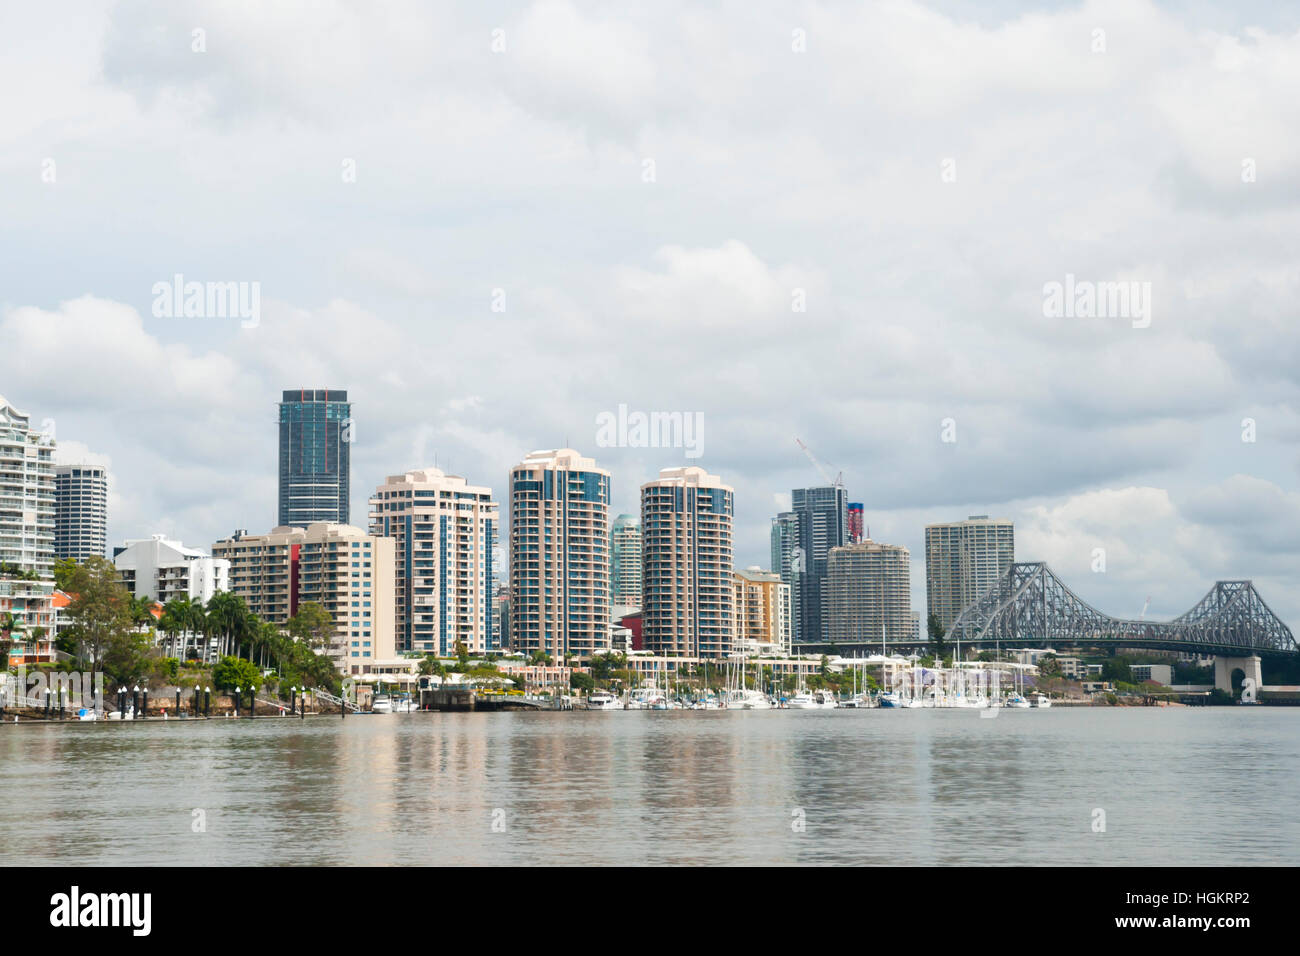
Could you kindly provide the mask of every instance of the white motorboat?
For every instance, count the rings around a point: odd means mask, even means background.
[[[816,699],[812,693],[806,692],[799,692],[787,700],[787,707],[790,709],[821,709],[821,704]]]
[[[902,701],[898,693],[894,691],[888,691],[880,694],[878,698],[878,705],[882,708],[899,708],[903,706]]]
[[[732,690],[726,702],[727,709],[753,710],[772,710],[772,702],[766,695],[757,690],[751,689]]]
[[[377,714],[389,714],[393,713],[393,706],[390,696],[383,694],[373,696],[371,704],[371,712]]]
[[[603,711],[622,710],[623,706],[620,700],[613,695],[607,692],[598,692],[590,695],[587,699],[587,710]]]
[[[94,709],[86,708],[80,708],[78,711],[78,720],[83,721],[96,721],[98,718]]]
[[[1017,694],[1008,697],[1004,705],[1006,708],[1021,709],[1028,709],[1032,706],[1029,701]]]
[[[1051,699],[1040,693],[1041,694],[1036,694],[1032,700],[1033,706],[1037,708],[1050,708],[1052,705]]]

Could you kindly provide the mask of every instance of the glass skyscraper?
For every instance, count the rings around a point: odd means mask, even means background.
[[[798,577],[798,586],[795,592],[798,640],[805,642],[826,641],[827,631],[824,615],[825,587],[830,549],[846,544],[847,535],[847,493],[844,487],[837,485],[792,490],[792,510],[797,520],[798,545],[804,570]]]
[[[642,608],[642,537],[639,517],[621,513],[612,524],[611,539],[613,606]]]
[[[346,390],[324,389],[284,389],[279,407],[279,498],[278,525],[304,528],[318,522],[349,524],[351,407]]]

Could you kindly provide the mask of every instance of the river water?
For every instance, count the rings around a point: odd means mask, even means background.
[[[0,864],[60,865],[439,864],[1297,864],[1300,854],[1300,708],[1068,708],[1001,712],[991,720],[971,711],[433,713],[330,718],[0,725]]]

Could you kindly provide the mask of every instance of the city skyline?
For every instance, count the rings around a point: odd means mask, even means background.
[[[1193,14],[1147,2],[975,11],[957,2],[791,12],[791,23],[700,11],[700,31],[681,36],[672,12],[636,24],[565,3],[435,16],[415,5],[368,31],[348,12],[304,54],[298,27],[205,7],[206,51],[194,53],[187,11],[119,6],[55,32],[36,8],[6,11],[10,35],[28,37],[28,54],[8,66],[31,95],[13,106],[4,153],[7,282],[0,337],[17,356],[0,389],[23,410],[57,422],[63,464],[83,459],[110,468],[109,544],[158,533],[196,544],[275,524],[273,396],[298,384],[350,386],[360,411],[353,453],[352,522],[383,476],[433,465],[498,489],[505,469],[528,449],[576,446],[613,473],[611,512],[637,512],[637,489],[665,467],[698,464],[736,484],[736,565],[766,564],[768,523],[791,490],[820,481],[792,440],[798,434],[845,482],[874,538],[923,554],[925,524],[989,512],[1016,522],[1018,556],[1046,560],[1093,604],[1114,614],[1177,615],[1220,578],[1253,578],[1287,620],[1300,623],[1299,391],[1292,375],[1297,142],[1288,65],[1300,57],[1294,12],[1255,4]],[[597,446],[597,419],[621,408],[703,415],[698,459],[677,448]],[[1151,284],[1142,319],[1047,314],[1044,290],[1123,280]],[[257,316],[158,311],[154,286],[180,276],[201,283],[260,283]],[[442,37],[433,66],[422,36]],[[924,607],[924,589],[913,575],[912,607]]]

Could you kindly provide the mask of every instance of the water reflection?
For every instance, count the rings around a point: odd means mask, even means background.
[[[0,863],[11,864],[723,864],[1019,864],[1295,863],[1300,832],[1293,812],[1300,767],[1294,710],[1064,710],[1009,712],[990,719],[953,711],[720,712],[512,714],[422,714],[309,719],[0,726]],[[1105,810],[1106,832],[1092,829],[1095,809]]]

